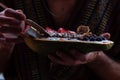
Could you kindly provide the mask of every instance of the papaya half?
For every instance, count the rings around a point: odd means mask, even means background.
[[[34,51],[40,54],[45,55],[49,54],[53,54],[58,50],[62,50],[66,52],[67,52],[71,49],[73,48],[78,50],[84,53],[86,53],[92,51],[107,50],[109,50],[113,45],[115,43],[109,40],[95,41],[76,40],[74,39],[68,40],[70,39],[60,38],[54,37],[36,38],[32,38],[29,36],[25,36],[24,38],[25,42],[28,46],[30,48]]]

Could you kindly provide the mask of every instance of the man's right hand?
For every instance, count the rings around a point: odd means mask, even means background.
[[[14,10],[10,8],[8,8],[6,9],[0,13],[0,32],[3,36],[3,37],[7,39],[10,38],[15,38],[10,35],[8,36],[5,34],[9,34],[7,33],[12,34],[15,36],[18,36],[23,29],[24,31],[25,23],[26,22],[24,22],[26,18],[24,14],[23,15],[22,11],[18,10]]]
[[[12,41],[12,43],[17,42],[15,41],[19,39],[17,39],[20,33],[24,30],[25,26],[25,21],[26,17],[21,10],[14,10],[10,8],[5,9],[4,11],[0,12],[0,41],[1,45],[0,46],[3,44],[1,43],[2,41],[6,42],[4,41],[8,42],[9,40],[10,44]]]
[[[22,12],[21,10],[14,10],[10,8],[5,9],[4,11],[0,12],[0,70],[4,70],[1,68],[4,68],[9,59],[11,54],[10,54],[15,44],[18,39],[19,34],[24,30],[25,26],[25,21],[26,17]]]

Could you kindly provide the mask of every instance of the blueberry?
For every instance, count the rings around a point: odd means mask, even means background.
[[[97,41],[101,41],[104,40],[100,37],[97,37],[96,40]]]
[[[95,38],[98,36],[95,34],[91,35]]]
[[[106,40],[107,39],[103,36],[100,36],[102,40]]]
[[[80,37],[77,37],[77,40],[84,40]]]
[[[92,36],[91,38],[90,36],[90,41],[95,41],[96,39],[96,38]]]
[[[83,39],[83,40],[87,41],[91,41],[90,40],[89,36],[85,36]]]

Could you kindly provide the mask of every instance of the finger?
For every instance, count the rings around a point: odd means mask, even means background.
[[[2,33],[0,31],[0,38],[3,37]]]
[[[0,24],[6,24],[13,25],[17,25],[21,23],[22,22],[14,18],[10,17],[8,17],[0,16]]]
[[[12,43],[10,42],[19,43],[23,42],[23,39],[18,37],[19,38],[6,38],[6,42],[9,42]]]
[[[18,27],[13,27],[3,26],[0,28],[0,32],[3,33],[19,33],[23,30],[22,29]]]
[[[4,15],[4,11],[2,11],[1,13],[0,11],[0,15]]]
[[[21,10],[17,10],[15,11],[23,14],[23,11]]]
[[[74,58],[72,58],[68,55],[64,54],[66,53],[56,52],[56,55],[63,61],[70,61]]]
[[[63,62],[55,57],[51,55],[48,55],[48,57],[51,61],[59,64],[63,64]]]
[[[6,40],[1,32],[0,33],[0,44],[2,41],[2,43]]]
[[[26,18],[26,16],[21,12],[19,12],[10,8],[7,8],[5,11],[5,16],[12,17],[13,17],[20,20],[25,20]]]
[[[71,60],[67,61],[69,60],[65,61],[67,60],[63,61],[62,61],[55,57],[51,55],[48,55],[48,57],[51,61],[62,65],[73,66],[80,65],[81,64],[85,64],[86,62],[85,60],[84,62],[79,60],[77,61]]]
[[[62,61],[51,55],[48,55],[48,57],[51,61],[62,65],[73,66],[80,65],[81,64],[85,64],[86,62],[84,60],[84,62],[77,60],[79,61],[76,61],[72,60],[68,62],[69,61]]]
[[[86,60],[83,53],[80,52],[74,49],[73,48],[70,52],[71,56],[72,55],[75,60],[85,61]]]
[[[91,62],[96,59],[97,55],[98,55],[98,51],[95,51],[87,53],[85,57],[86,57],[86,60],[88,63]]]
[[[106,38],[106,39],[110,39],[111,36],[110,33],[104,33],[99,36],[102,36]]]
[[[2,34],[0,32],[0,42],[2,42],[6,40]]]
[[[6,38],[1,32],[0,34],[0,43],[5,43],[3,42],[12,43],[10,42],[14,43],[12,42],[16,43],[19,43],[24,42],[23,38],[21,36],[12,38]]]

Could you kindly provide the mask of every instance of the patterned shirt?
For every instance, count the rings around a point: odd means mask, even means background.
[[[29,49],[25,43],[16,44],[16,45],[12,54],[9,67],[4,74],[6,80],[101,80],[98,74],[97,76],[87,65],[72,66],[66,66],[58,64],[51,62],[45,55],[45,57],[32,51],[33,50]],[[120,1],[118,0],[78,0],[74,8],[75,11],[73,11],[71,16],[68,21],[63,24],[62,26],[67,29],[72,30],[76,30],[77,26],[82,25],[86,25],[90,26],[91,31],[96,34],[100,34],[104,32],[109,32],[111,35],[111,40],[115,42],[114,46],[108,51],[104,51],[107,53],[109,53],[108,56],[115,60],[120,60],[120,36],[119,38],[120,32]],[[44,27],[49,26],[55,29],[56,29],[61,26],[56,26],[54,25],[54,21],[51,14],[50,15],[49,10],[46,0],[13,0],[13,3],[12,0],[0,0],[2,2],[10,7],[14,8],[15,9],[22,9],[27,16],[29,18],[35,21]]]

